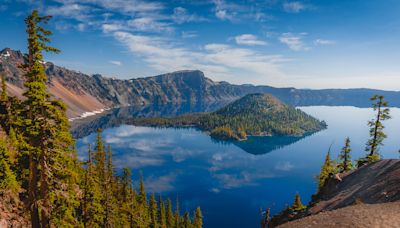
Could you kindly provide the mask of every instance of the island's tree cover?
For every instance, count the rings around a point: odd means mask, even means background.
[[[60,52],[48,45],[51,32],[39,26],[47,23],[50,17],[46,16],[41,17],[35,9],[26,19],[29,52],[27,64],[20,67],[25,70],[25,84],[26,90],[23,101],[7,95],[5,75],[1,77],[2,81],[0,100],[0,193],[11,195],[23,202],[32,227],[137,227],[198,227],[202,222],[201,212],[196,209],[192,220],[189,213],[182,217],[177,209],[172,218],[166,216],[172,214],[172,205],[168,199],[166,203],[161,200],[157,201],[153,194],[148,201],[142,177],[138,194],[131,182],[131,173],[130,169],[124,169],[121,176],[115,176],[111,148],[105,147],[99,130],[94,150],[89,148],[87,161],[82,163],[77,159],[74,141],[69,131],[69,122],[66,115],[66,107],[62,101],[53,99],[47,90],[46,84],[47,78],[44,71],[42,51]],[[164,204],[168,204],[168,211],[166,211]]]
[[[127,122],[136,125],[159,126],[168,127],[172,126],[177,127],[181,127],[194,126],[202,130],[209,132],[211,136],[223,139],[232,139],[241,140],[245,139],[250,135],[264,136],[279,135],[293,135],[300,136],[311,132],[315,132],[325,128],[326,124],[314,118],[300,110],[283,103],[271,95],[267,94],[250,94],[236,101],[217,111],[212,113],[185,115],[180,117],[168,118],[134,118]]]

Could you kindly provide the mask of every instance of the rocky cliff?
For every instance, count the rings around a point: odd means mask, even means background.
[[[190,110],[211,111],[206,109],[212,107],[216,109],[249,93],[269,93],[277,97],[284,102],[296,106],[321,105],[348,105],[364,107],[370,107],[368,98],[377,93],[385,96],[391,105],[400,107],[400,92],[395,92],[364,89],[355,89],[343,90],[339,89],[325,90],[306,90],[291,88],[276,88],[268,86],[238,85],[233,85],[226,82],[215,82],[205,77],[201,71],[181,71],[150,77],[125,80],[104,77],[97,74],[90,76],[82,73],[57,66],[47,61],[46,65],[46,73],[49,79],[48,83],[50,92],[56,97],[63,99],[69,107],[68,113],[69,117],[76,117],[83,113],[114,106],[145,105],[161,106],[166,104],[171,105],[189,106]],[[8,91],[15,96],[21,96],[23,89],[23,73],[18,66],[26,62],[24,53],[7,48],[0,51],[0,73],[7,75]]]

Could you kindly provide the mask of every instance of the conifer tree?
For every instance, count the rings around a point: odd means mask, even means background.
[[[144,183],[143,174],[140,174],[140,178],[139,195],[137,200],[138,202],[138,211],[139,227],[148,227],[150,223],[150,219],[148,215],[149,215],[147,202],[147,198],[145,190]]]
[[[180,228],[181,224],[182,226],[180,219],[181,219],[180,212],[179,203],[179,199],[177,196],[176,201],[175,210],[174,219],[174,223],[176,228]]]
[[[1,78],[1,89],[2,87],[0,98],[0,122],[3,129],[7,131],[9,127],[10,112],[9,107],[8,97],[6,89],[6,80],[4,75],[2,73]]]
[[[306,206],[302,204],[300,196],[298,192],[297,192],[294,198],[294,202],[290,209],[293,211],[297,211],[302,210],[307,208]]]
[[[364,159],[360,159],[358,162],[359,167],[366,163],[374,162],[380,159],[379,148],[381,146],[383,146],[383,141],[387,136],[383,131],[385,127],[382,122],[391,118],[390,114],[390,110],[388,107],[388,102],[385,101],[384,96],[378,95],[374,95],[370,100],[374,102],[373,107],[374,111],[376,111],[376,118],[368,122],[368,126],[370,127],[370,138],[366,145],[366,149],[367,155]]]
[[[26,89],[24,105],[24,114],[20,120],[20,126],[27,127],[23,131],[29,153],[29,186],[28,190],[29,200],[29,206],[32,226],[45,228],[51,225],[64,224],[76,225],[73,206],[77,204],[76,197],[77,177],[76,170],[80,169],[77,167],[76,158],[72,149],[73,141],[71,134],[69,132],[69,124],[66,114],[66,108],[63,102],[51,99],[46,86],[47,78],[44,71],[42,51],[59,53],[59,50],[47,45],[50,41],[48,37],[53,34],[39,25],[46,24],[51,17],[49,16],[39,16],[38,10],[34,10],[25,20],[27,28],[28,40],[28,63],[23,67],[26,71],[25,76],[26,80],[24,85]]]
[[[192,226],[190,216],[191,215],[187,212],[185,212],[184,217],[183,224],[183,228],[191,228]]]
[[[2,74],[1,77],[1,90],[2,88],[0,99],[2,101],[8,101],[7,88],[6,82],[6,78],[5,75]]]
[[[330,175],[334,173],[334,166],[330,156],[330,149],[329,149],[325,159],[325,161],[321,169],[320,173],[318,177],[318,191],[320,191],[323,186],[324,186],[326,181],[329,177]]]
[[[113,221],[115,221],[116,211],[116,204],[115,185],[114,169],[112,161],[112,153],[110,145],[108,145],[106,160],[107,158],[107,164],[105,176],[106,176],[105,189],[105,204],[106,210],[105,221],[104,223],[106,227],[113,227]]]
[[[342,172],[347,172],[351,171],[353,167],[350,154],[351,150],[350,145],[350,138],[346,138],[345,145],[342,149],[340,154],[339,156],[339,160],[338,167],[341,173]]]
[[[83,223],[84,227],[101,227],[103,223],[104,217],[104,208],[102,202],[103,196],[102,198],[101,187],[96,174],[95,176],[95,169],[92,157],[93,157],[91,149],[89,144],[88,155],[88,161],[86,162],[85,179],[83,189],[83,203],[84,207],[82,211],[83,211]]]
[[[157,206],[157,202],[153,193],[150,198],[149,206],[149,210],[151,222],[151,227],[153,228],[157,228],[159,227],[158,223]]]
[[[6,143],[4,140],[0,140],[0,192],[8,191],[16,194],[19,188],[19,184],[16,179],[15,175],[11,169],[11,165],[9,153],[7,149]]]
[[[193,227],[196,228],[202,228],[203,226],[203,220],[202,222],[203,218],[202,213],[200,207],[198,207],[195,212],[193,222]]]
[[[167,210],[166,209],[167,225],[168,228],[173,227],[175,227],[175,219],[174,214],[172,208],[172,203],[170,199],[168,198],[166,202],[166,206]]]
[[[160,228],[166,228],[167,226],[166,210],[165,205],[163,201],[161,194],[159,197],[159,206],[158,215],[159,215],[158,219],[160,224]]]

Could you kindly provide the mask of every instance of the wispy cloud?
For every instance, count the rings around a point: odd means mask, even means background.
[[[172,32],[174,29],[171,25],[170,23],[157,20],[157,18],[151,17],[139,17],[141,18],[137,18],[127,21],[127,25],[137,31],[148,32]]]
[[[299,1],[295,1],[291,2],[287,2],[283,3],[283,9],[285,12],[292,13],[298,13],[302,11],[308,10],[313,8],[312,6],[308,5],[305,4]]]
[[[123,64],[119,61],[111,60],[108,62],[110,63],[117,66],[121,66]]]
[[[265,45],[268,43],[264,41],[258,39],[257,36],[250,34],[243,34],[238,36],[237,37],[236,35],[235,40],[237,44],[246,45]]]
[[[216,18],[223,20],[234,22],[238,22],[244,19],[249,19],[255,21],[261,22],[266,20],[271,17],[268,16],[257,7],[252,7],[256,5],[256,2],[252,2],[252,4],[242,4],[234,3],[223,0],[212,0],[215,6],[214,11]]]
[[[310,50],[310,46],[309,48],[303,41],[303,37],[307,34],[305,33],[296,34],[290,33],[284,33],[279,37],[279,41],[282,43],[287,45],[291,50],[298,51],[305,51]]]
[[[206,21],[207,19],[203,17],[199,16],[195,14],[190,14],[187,9],[186,9],[182,7],[177,7],[175,8],[174,8],[172,17],[173,21],[179,24],[181,24],[189,22],[199,22]]]
[[[315,39],[317,40],[314,40],[314,44],[317,45],[332,45],[336,43],[334,40],[319,39]]]
[[[195,31],[182,31],[181,34],[182,38],[186,39],[187,38],[194,38],[198,36],[198,33]]]
[[[236,70],[240,70],[241,74],[256,75],[261,78],[272,77],[278,77],[282,75],[279,64],[287,60],[279,55],[266,55],[260,54],[253,50],[244,48],[236,48],[223,44],[207,44],[202,49],[195,51],[175,46],[168,40],[156,37],[147,36],[132,34],[127,32],[119,31],[112,34],[116,39],[123,44],[134,54],[142,56],[144,60],[152,67],[162,72],[166,72],[184,69],[199,69],[205,71],[208,75],[213,76],[218,75],[224,77],[235,75]]]

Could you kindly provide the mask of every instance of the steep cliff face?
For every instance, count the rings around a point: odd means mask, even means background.
[[[296,106],[321,105],[348,105],[366,107],[370,106],[368,98],[375,94],[383,94],[391,105],[400,107],[400,92],[383,91],[366,89],[333,90],[306,90],[291,88],[276,88],[268,86],[238,85],[233,85],[226,82],[215,82],[205,77],[202,71],[181,71],[150,77],[125,80],[104,77],[97,74],[90,76],[82,73],[57,66],[47,61],[45,65],[49,81],[49,90],[55,97],[63,99],[69,107],[68,116],[73,117],[78,116],[85,112],[89,112],[107,107],[137,105],[150,105],[159,106],[167,104],[189,106],[191,110],[198,110],[203,111],[208,107],[220,108],[230,102],[250,93],[270,93],[286,103]],[[23,53],[6,48],[0,51],[0,73],[7,75],[8,89],[11,94],[20,97],[23,92],[23,73],[19,66],[27,61]]]

